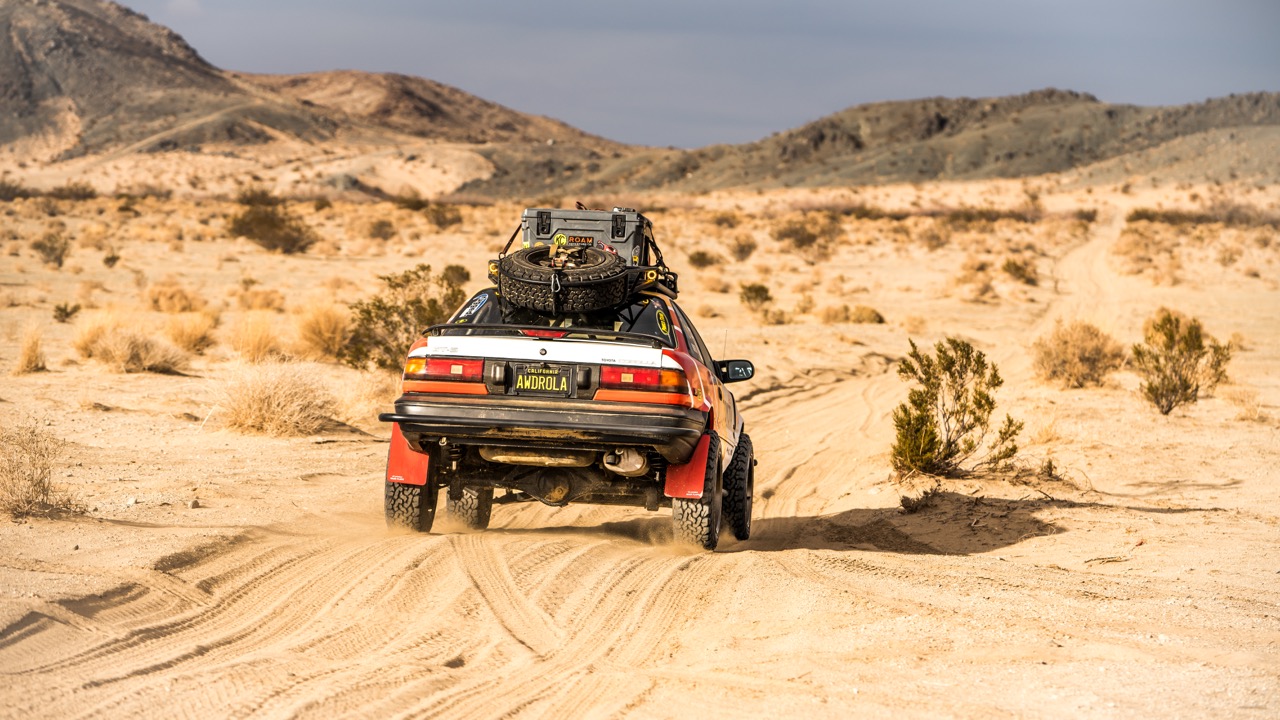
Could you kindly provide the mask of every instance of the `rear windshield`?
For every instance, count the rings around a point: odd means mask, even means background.
[[[644,297],[630,305],[609,310],[586,313],[572,313],[550,316],[512,305],[499,296],[495,289],[489,288],[476,294],[449,320],[450,324],[512,325],[557,328],[579,328],[639,334],[654,338],[669,347],[676,347],[670,309],[660,298]]]

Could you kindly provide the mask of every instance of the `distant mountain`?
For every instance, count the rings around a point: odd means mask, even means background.
[[[336,71],[294,75],[232,75],[266,90],[329,113],[338,113],[354,121],[419,137],[469,143],[514,142],[582,142],[608,148],[618,144],[590,136],[561,122],[539,116],[524,114],[429,79],[392,73],[379,74],[355,71]]]
[[[392,133],[457,142],[580,142],[596,148],[616,145],[546,118],[523,114],[432,81],[403,75],[341,72],[288,76],[267,76],[230,74],[209,64],[177,34],[116,3],[97,0],[0,0],[0,99],[6,112],[0,114],[0,146],[27,143],[65,158],[123,148],[151,152],[198,147],[205,144],[249,145],[283,139],[320,142],[355,133],[377,137]]]
[[[702,191],[735,187],[786,187],[1022,177],[1061,172],[1157,148],[1172,142],[1222,130],[1241,129],[1238,143],[1271,136],[1243,130],[1280,130],[1280,93],[1249,93],[1176,107],[1145,107],[1107,104],[1088,94],[1048,89],[1010,97],[975,99],[930,99],[875,103],[850,108],[751,144],[714,146],[688,151],[645,151],[593,172],[579,162],[557,168],[566,190],[590,193],[650,189]],[[542,176],[554,158],[546,151],[530,157],[489,149],[490,160],[505,172],[473,184],[470,190],[518,194],[525,178]],[[1183,174],[1196,172],[1184,153],[1165,154],[1180,164]],[[1271,169],[1255,168],[1280,181],[1280,169],[1270,162]],[[1155,172],[1149,161],[1161,154],[1146,152],[1145,169]]]
[[[0,156],[58,162],[83,157],[138,157],[136,153],[188,152],[254,158],[256,153],[235,153],[236,148],[289,143],[288,157],[327,154],[326,144],[357,141],[365,148],[438,141],[463,149],[468,170],[448,176],[445,166],[410,167],[394,157],[330,169],[332,183],[351,185],[343,173],[366,174],[376,183],[411,187],[432,171],[433,185],[496,198],[657,190],[696,192],[736,187],[760,188],[1020,177],[1097,167],[1083,178],[1122,178],[1131,172],[1158,173],[1167,168],[1180,178],[1254,176],[1280,182],[1280,166],[1270,161],[1280,143],[1280,93],[1252,93],[1170,108],[1104,104],[1091,95],[1050,89],[1002,98],[936,98],[859,105],[750,144],[713,146],[687,151],[629,146],[593,136],[552,119],[525,114],[421,77],[346,71],[291,75],[257,75],[226,72],[209,64],[177,34],[116,3],[103,0],[0,0]],[[198,174],[204,166],[192,159],[181,164]]]
[[[267,99],[251,97],[207,62],[179,36],[118,4],[91,0],[0,0],[0,100],[7,111],[0,115],[0,144],[37,139],[69,156],[127,145],[154,136],[157,149],[208,141],[256,142],[270,139],[263,125],[315,140],[333,136],[334,124]]]

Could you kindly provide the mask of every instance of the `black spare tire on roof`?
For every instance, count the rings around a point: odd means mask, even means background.
[[[518,250],[499,259],[499,292],[512,304],[544,313],[588,312],[617,305],[625,301],[628,281],[625,262],[615,254],[595,247],[587,247],[577,251],[578,259],[566,267],[554,269],[551,265],[551,246],[540,245]]]

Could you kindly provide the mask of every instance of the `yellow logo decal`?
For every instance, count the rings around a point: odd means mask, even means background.
[[[558,246],[565,246],[568,242],[568,238],[566,234],[562,233],[557,233],[553,238],[553,243]]]
[[[668,319],[663,311],[659,310],[656,313],[656,319],[659,330],[665,335],[670,336],[670,329]]]

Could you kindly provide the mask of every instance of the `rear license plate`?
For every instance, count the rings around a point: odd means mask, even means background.
[[[514,374],[511,391],[515,395],[536,395],[562,397],[572,396],[571,375],[571,367],[543,364],[516,364],[513,366]]]

